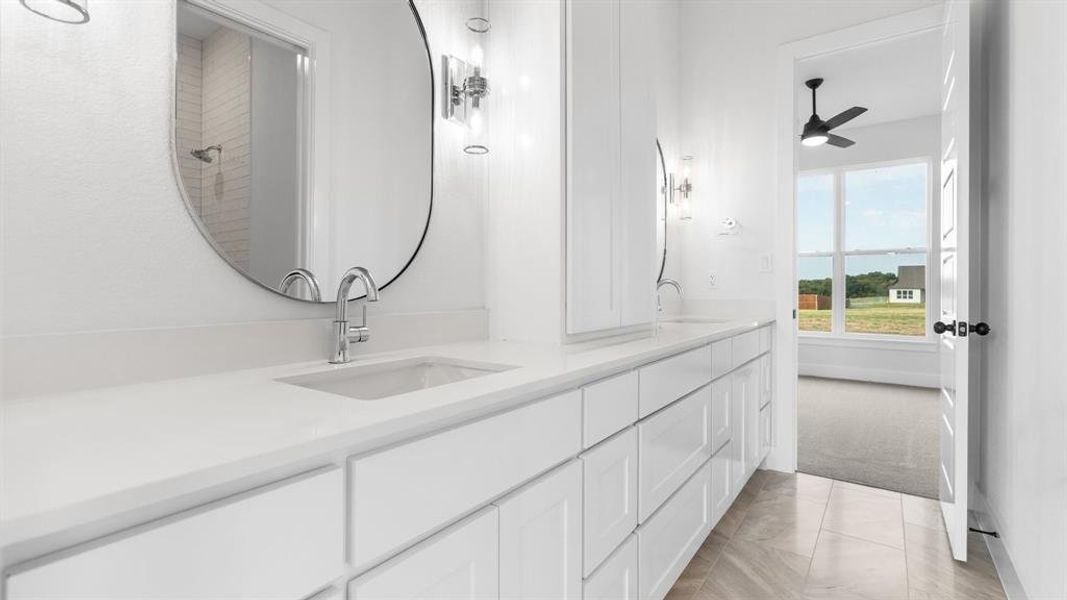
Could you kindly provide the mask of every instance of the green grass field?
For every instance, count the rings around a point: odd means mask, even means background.
[[[876,302],[866,303],[861,301],[869,299],[853,299],[853,307],[846,308],[846,332],[889,335],[921,336],[925,335],[925,304],[890,304],[886,302]],[[832,310],[799,310],[799,326],[801,331],[831,332]]]

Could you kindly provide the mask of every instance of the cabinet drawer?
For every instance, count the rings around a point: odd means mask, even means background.
[[[638,375],[636,370],[585,386],[582,390],[583,400],[583,448],[589,448],[636,422],[638,417]]]
[[[583,600],[636,600],[637,596],[638,560],[638,546],[636,535],[631,535],[584,583]]]
[[[580,392],[573,391],[376,454],[350,460],[350,560],[355,567],[361,568],[383,558],[452,520],[578,453],[581,445],[580,410]]]
[[[334,468],[271,486],[182,515],[166,519],[164,524],[135,531],[129,535],[11,577],[6,584],[8,600],[110,598],[266,598],[299,600],[331,582],[344,569],[343,540],[344,489],[341,469]]]
[[[710,513],[713,526],[722,517],[732,504],[733,498],[733,491],[731,483],[730,454],[731,447],[729,442],[712,457],[709,465],[711,481],[710,486]]]
[[[638,581],[641,599],[662,600],[680,575],[712,529],[709,514],[710,486],[710,470],[702,467],[663,507],[655,516],[638,529],[639,570]]]
[[[715,379],[729,372],[733,367],[732,339],[726,339],[715,342],[711,345],[712,367],[712,378]]]
[[[732,337],[732,349],[733,367],[735,368],[755,358],[759,355],[759,331],[755,330]]]
[[[763,327],[758,330],[759,334],[759,350],[760,354],[770,352],[772,345],[772,327],[768,325]]]
[[[639,521],[643,522],[672,494],[711,456],[710,423],[711,386],[705,386],[671,407],[640,423],[638,427],[639,443]]]
[[[711,381],[711,346],[704,346],[699,348],[668,358],[641,368],[639,372],[640,390],[639,404],[640,408],[640,417],[643,418]]]
[[[731,437],[731,403],[732,383],[729,377],[716,380],[711,386],[711,401],[710,416],[711,446],[713,453],[723,446]]]
[[[637,512],[638,498],[637,485],[638,463],[637,430],[632,428],[593,449],[582,456],[584,475],[584,575],[588,576],[636,528],[638,517]]]
[[[496,507],[488,507],[470,518],[423,542],[349,583],[348,588],[348,600],[397,600],[443,598],[461,598],[473,600],[491,600],[499,597],[498,528],[498,516]]]

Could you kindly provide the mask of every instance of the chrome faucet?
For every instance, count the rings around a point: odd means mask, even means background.
[[[313,273],[303,268],[295,268],[286,274],[281,281],[279,285],[279,291],[283,294],[287,294],[293,283],[299,280],[303,280],[309,289],[310,295],[310,299],[315,302],[321,302],[321,292],[317,281]]]
[[[663,310],[660,293],[660,289],[666,286],[670,286],[674,288],[680,297],[682,296],[683,292],[680,283],[672,279],[661,279],[657,284],[656,288],[657,312],[662,312]]]
[[[336,300],[336,316],[334,322],[336,336],[333,355],[329,361],[332,364],[342,364],[350,362],[349,349],[350,343],[367,342],[371,336],[367,324],[367,303],[379,301],[379,291],[376,283],[368,271],[361,267],[352,267],[345,273],[340,282]],[[362,306],[362,320],[360,324],[355,326],[350,326],[348,320],[348,297],[351,286],[357,279],[361,280],[366,290],[366,300]]]

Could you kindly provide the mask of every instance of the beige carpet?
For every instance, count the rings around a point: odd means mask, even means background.
[[[805,473],[931,498],[937,498],[939,465],[938,390],[807,377],[800,377],[798,384],[798,470]]]

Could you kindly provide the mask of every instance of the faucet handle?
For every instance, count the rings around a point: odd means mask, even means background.
[[[347,333],[349,341],[354,343],[367,342],[370,338],[370,329],[365,325],[360,326],[352,326],[348,327]]]

